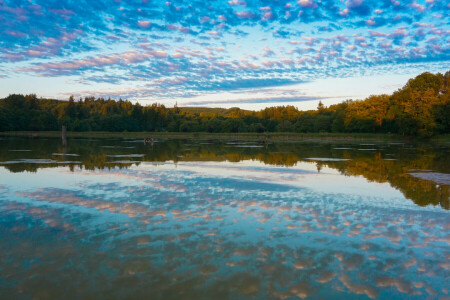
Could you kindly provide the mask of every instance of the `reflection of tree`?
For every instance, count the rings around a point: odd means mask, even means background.
[[[408,198],[413,200],[418,205],[438,204],[449,210],[449,185],[437,185],[433,182],[414,177],[408,174],[417,170],[432,170],[436,172],[446,173],[450,168],[450,163],[446,157],[446,149],[440,149],[429,146],[422,146],[412,149],[402,145],[389,145],[383,144],[372,146],[379,150],[373,151],[361,151],[356,149],[364,147],[358,144],[336,145],[328,143],[291,143],[269,144],[267,148],[256,144],[237,144],[213,141],[195,141],[171,140],[156,142],[153,148],[140,141],[113,139],[115,140],[70,140],[66,150],[67,156],[52,155],[52,153],[63,153],[59,139],[50,139],[46,140],[38,139],[33,140],[25,139],[4,139],[0,145],[0,162],[14,161],[20,158],[35,159],[53,159],[55,163],[35,163],[3,164],[10,172],[35,172],[40,168],[56,167],[83,168],[87,170],[119,168],[128,168],[136,163],[126,161],[147,161],[151,162],[180,161],[224,161],[237,162],[245,160],[257,160],[269,165],[288,166],[293,166],[302,161],[312,163],[305,158],[317,157],[350,159],[346,161],[325,161],[317,162],[318,172],[325,166],[336,169],[342,174],[350,176],[363,176],[370,181],[382,183],[387,182],[393,187],[398,189]],[[32,152],[15,152],[8,150],[28,149]],[[143,157],[123,156],[143,153]],[[56,163],[65,161],[76,161],[76,163]],[[80,156],[69,156],[74,153]],[[349,149],[333,149],[335,148],[351,148]]]
[[[322,169],[322,163],[316,163],[317,172],[318,172],[319,174]]]
[[[339,166],[330,162],[328,165],[333,168],[337,168],[342,174],[356,176],[361,175],[370,181],[382,183],[387,182],[393,187],[398,189],[408,198],[413,200],[416,204],[424,206],[431,204],[436,205],[440,204],[444,208],[449,209],[449,187],[445,186],[437,185],[433,182],[416,178],[408,174],[412,170],[416,169],[421,170],[435,170],[442,167],[436,162],[440,160],[434,157],[428,150],[426,154],[397,160],[383,160],[380,152],[369,158],[360,157],[356,159],[351,160]]]

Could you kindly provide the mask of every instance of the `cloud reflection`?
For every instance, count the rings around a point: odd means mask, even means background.
[[[379,195],[360,192],[341,193],[328,188],[318,192],[312,187],[283,182],[286,174],[307,183],[306,177],[315,174],[293,169],[287,171],[258,164],[198,163],[154,165],[145,163],[133,168],[91,172],[84,170],[66,172],[62,169],[50,169],[53,176],[63,178],[63,182],[48,182],[39,189],[18,192],[15,186],[9,184],[3,189],[8,197],[0,200],[1,258],[5,264],[0,273],[5,280],[0,283],[7,296],[23,295],[38,298],[43,294],[53,297],[52,291],[71,294],[81,290],[89,297],[103,298],[120,293],[131,296],[150,295],[163,299],[174,298],[248,297],[263,298],[316,297],[363,295],[372,299],[385,294],[388,298],[423,296],[445,296],[444,287],[449,270],[444,256],[450,244],[447,232],[448,212],[441,209],[424,209],[394,201],[387,206],[379,202]],[[23,183],[39,174],[20,173]],[[55,280],[65,286],[64,291],[54,285]],[[33,260],[37,255],[39,264]],[[14,235],[13,244],[8,244]]]

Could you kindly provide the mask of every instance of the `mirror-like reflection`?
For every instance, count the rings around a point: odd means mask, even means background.
[[[157,162],[220,161],[236,162],[248,160],[260,161],[268,165],[291,167],[303,162],[314,162],[318,172],[325,166],[334,169],[347,176],[362,176],[371,182],[388,183],[403,193],[405,197],[422,206],[438,205],[446,209],[450,209],[449,193],[450,177],[449,173],[450,167],[450,147],[445,144],[414,144],[387,142],[311,141],[284,143],[249,142],[241,141],[187,140],[174,139],[158,140],[151,144],[146,144],[140,139],[75,139],[69,140],[68,146],[63,148],[59,139],[2,138],[0,142],[0,165],[12,172],[35,172],[41,168],[67,166],[72,170],[79,168],[87,170],[125,168],[145,162]]]
[[[166,140],[147,145],[135,140],[69,140],[66,149],[61,148],[57,140],[2,139],[0,149],[0,295],[6,299],[231,299],[290,299],[301,298],[324,299],[416,299],[449,297],[450,262],[448,148],[440,146],[379,143],[284,143],[264,145],[252,142]]]

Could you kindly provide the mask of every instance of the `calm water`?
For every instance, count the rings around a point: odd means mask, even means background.
[[[300,298],[323,299],[450,299],[450,217],[449,206],[450,164],[449,145],[366,142],[309,142],[261,145],[256,142],[196,140],[158,140],[152,145],[144,145],[142,140],[103,139],[99,140],[70,139],[65,149],[58,140],[3,138],[0,143],[0,299],[291,299]]]

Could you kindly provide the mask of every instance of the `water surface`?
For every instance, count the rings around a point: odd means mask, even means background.
[[[135,139],[72,139],[64,149],[57,139],[34,139],[8,138],[0,140],[0,297],[7,299],[289,299],[301,298],[322,299],[422,299],[449,298],[450,275],[449,146],[443,145],[370,142],[330,142],[264,143],[236,141],[192,140],[158,140],[149,145]]]

